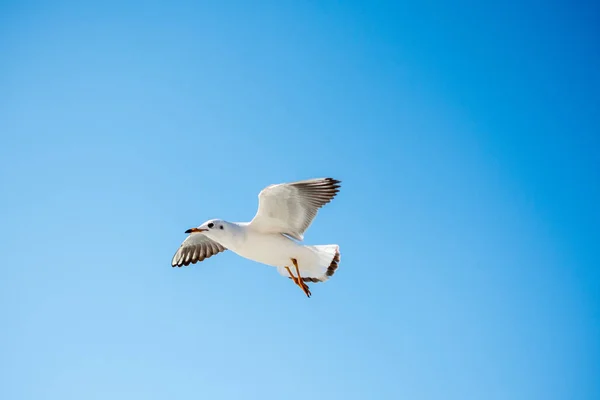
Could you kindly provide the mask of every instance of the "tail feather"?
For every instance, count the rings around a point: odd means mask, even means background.
[[[340,258],[339,247],[338,249],[336,245],[336,251],[334,257],[331,262],[327,269],[326,273],[327,279],[335,274],[336,269],[337,270],[341,257]]]
[[[334,275],[339,266],[340,258],[341,258],[338,245],[318,245],[314,246],[305,246],[312,250],[313,256],[311,260],[298,259],[300,273],[304,282],[312,282],[314,283],[327,281],[330,277]],[[286,276],[291,279],[285,267],[278,267],[277,269],[281,275]]]

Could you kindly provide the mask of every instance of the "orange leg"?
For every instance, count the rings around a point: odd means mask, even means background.
[[[291,259],[296,269],[297,277],[297,285],[302,289],[305,294],[309,297],[311,296],[311,293],[307,284],[303,282],[303,280],[300,273],[298,264],[296,259],[293,258]]]
[[[288,266],[285,266],[285,268],[288,272],[290,276],[291,280],[292,279],[294,283],[298,285],[298,280],[293,274]]]
[[[298,273],[298,278],[292,273],[289,267],[285,266],[285,267],[294,283],[299,286],[309,298],[311,294],[309,289],[307,285],[303,282],[299,274]]]

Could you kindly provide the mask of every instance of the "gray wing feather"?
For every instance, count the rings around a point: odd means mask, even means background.
[[[177,267],[186,266],[200,262],[214,255],[227,250],[225,247],[207,237],[201,233],[191,233],[184,241],[173,257],[171,263],[173,267]]]
[[[259,207],[257,213],[251,223],[254,228],[263,232],[274,233],[282,233],[299,240],[303,240],[303,235],[317,215],[318,210],[333,199],[339,191],[341,181],[330,178],[319,178],[289,183],[271,185],[262,190],[259,194]]]

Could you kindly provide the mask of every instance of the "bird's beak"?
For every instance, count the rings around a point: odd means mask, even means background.
[[[197,233],[207,231],[207,229],[193,228],[186,230],[185,233]]]

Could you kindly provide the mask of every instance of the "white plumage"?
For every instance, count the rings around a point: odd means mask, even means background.
[[[172,259],[172,266],[180,266],[198,262],[228,249],[241,256],[257,262],[276,267],[281,274],[292,278],[310,296],[308,289],[305,284],[297,280],[286,267],[294,270],[293,264],[296,260],[302,281],[309,282],[323,282],[334,274],[340,260],[339,245],[304,246],[297,242],[303,240],[305,231],[309,228],[321,207],[331,201],[339,191],[340,182],[331,178],[320,178],[288,183],[271,185],[259,192],[259,208],[251,222],[234,223],[216,219],[210,220],[196,228],[185,231],[191,234],[182,244]]]
[[[256,215],[251,223],[256,229],[266,233],[283,233],[299,240],[303,240],[303,234],[308,228],[317,214],[319,208],[331,201],[338,191],[340,182],[330,179],[316,179],[284,184],[271,185],[259,192],[259,207]]]

